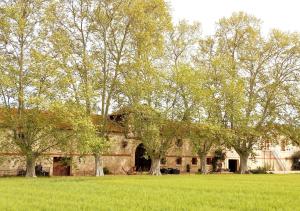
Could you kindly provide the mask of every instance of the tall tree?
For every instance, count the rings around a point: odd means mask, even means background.
[[[233,147],[240,156],[241,161],[240,170],[244,174],[247,170],[247,161],[254,148],[260,141],[266,127],[271,123],[280,121],[282,114],[286,112],[284,108],[286,107],[288,98],[291,94],[289,87],[298,82],[297,75],[300,66],[297,63],[299,56],[299,37],[293,34],[283,33],[276,30],[272,31],[267,41],[260,35],[260,23],[258,19],[243,13],[234,13],[231,17],[221,19],[218,24],[217,32],[214,36],[206,40],[201,43],[201,55],[199,55],[201,65],[205,66],[210,75],[207,86],[210,91],[210,100],[217,116],[218,121],[226,128],[228,128],[232,131],[232,135],[227,141],[229,147]]]
[[[11,145],[11,149],[26,157],[26,176],[33,177],[35,176],[34,168],[36,159],[51,150],[62,150],[63,145],[69,144],[81,130],[87,132],[89,127],[76,127],[77,120],[83,118],[79,111],[67,109],[71,107],[66,105],[62,106],[57,106],[56,100],[60,98],[57,94],[58,86],[60,79],[60,70],[58,65],[49,52],[50,48],[48,40],[46,27],[48,23],[48,10],[51,5],[51,1],[39,1],[20,0],[16,1],[7,1],[1,2],[0,7],[1,12],[0,17],[1,21],[0,32],[0,54],[3,61],[0,68],[1,90],[1,94],[0,101],[3,106],[2,111],[2,120],[1,124],[7,137],[1,144],[5,149]],[[92,122],[87,119],[86,123]],[[76,115],[72,115],[75,111]]]
[[[95,112],[96,106],[97,87],[96,71],[94,67],[94,60],[92,48],[95,44],[92,39],[92,26],[93,22],[91,19],[94,13],[95,1],[89,0],[77,0],[73,1],[69,0],[61,0],[59,1],[53,1],[46,11],[47,19],[47,37],[51,47],[49,53],[56,62],[60,69],[60,79],[59,84],[60,86],[58,92],[64,97],[74,100],[77,104],[81,104],[85,106],[87,115],[90,115],[92,111]]]
[[[93,18],[94,22],[93,30],[96,42],[95,52],[96,66],[99,73],[100,110],[103,117],[107,117],[109,111],[118,97],[120,89],[120,85],[124,82],[126,73],[132,71],[141,71],[134,66],[142,60],[147,61],[150,55],[161,48],[163,40],[162,34],[169,25],[170,21],[167,7],[164,1],[158,0],[152,1],[130,0],[125,1],[103,1],[98,4],[95,10]]]
[[[101,122],[97,123],[98,127],[99,135],[102,141],[98,144],[91,142],[92,152],[95,158],[96,172],[103,172],[101,165],[101,148],[108,136],[107,126],[108,122],[108,115],[114,105],[122,106],[119,100],[121,95],[120,91],[130,90],[124,83],[127,72],[134,70],[140,71],[136,64],[148,57],[151,53],[160,51],[162,44],[162,34],[166,29],[170,23],[168,10],[165,2],[161,0],[149,1],[134,0],[118,1],[107,0],[103,1],[82,0],[74,1],[63,0],[49,8],[49,13],[54,17],[51,25],[52,31],[50,39],[53,44],[55,54],[54,55],[58,60],[64,72],[62,79],[63,83],[66,87],[66,96],[71,96],[80,104],[85,102],[87,113],[94,112],[100,112],[102,117]]]
[[[23,110],[21,117],[16,109],[1,109],[0,124],[1,129],[0,131],[3,138],[0,142],[0,147],[1,151],[8,151],[17,153],[25,157],[26,165],[26,177],[35,177],[35,170],[36,160],[45,154],[53,151],[72,152],[76,149],[75,146],[83,142],[89,141],[89,139],[95,132],[93,123],[88,117],[87,119],[83,109],[65,104],[53,104],[50,108],[49,106],[46,112],[36,108]]]
[[[180,21],[170,32],[166,34],[165,67],[167,74],[167,89],[170,100],[169,105],[172,118],[175,118],[186,121],[190,121],[195,117],[195,113],[199,108],[199,101],[201,97],[201,77],[195,77],[200,75],[196,73],[199,71],[193,67],[193,61],[192,59],[196,52],[198,42],[199,42],[201,34],[200,23],[196,22],[191,24],[186,21]]]
[[[42,37],[40,33],[43,16],[43,12],[45,8],[45,4],[40,1],[3,1],[0,6],[1,13],[0,16],[1,21],[0,30],[0,46],[2,62],[0,72],[1,70],[1,102],[8,108],[14,106],[18,107],[18,112],[21,116],[25,108],[30,106],[29,98],[40,97],[45,90],[46,84],[49,80],[51,74],[40,75],[38,67],[41,56],[48,62],[47,58],[40,50]],[[28,95],[28,89],[32,88],[31,95]],[[45,80],[45,86],[41,83],[38,82],[42,80]]]
[[[144,63],[143,61],[148,61],[149,57],[159,51],[161,47],[163,39],[162,34],[168,26],[170,21],[167,7],[164,1],[160,0],[150,1],[133,0],[119,1],[108,1],[100,1],[96,6],[93,16],[93,33],[95,45],[94,44],[95,66],[98,72],[99,97],[100,112],[103,117],[103,121],[100,130],[101,136],[107,136],[106,130],[108,118],[108,113],[114,104],[118,102],[118,106],[125,105],[119,101],[121,93],[129,90],[132,85],[124,85],[129,72],[140,71],[141,69],[138,64]]]
[[[132,126],[133,131],[136,135],[142,142],[148,154],[151,159],[151,168],[149,174],[158,176],[161,175],[160,169],[160,165],[161,159],[165,157],[168,151],[173,145],[177,137],[181,137],[185,128],[181,123],[168,120],[164,115],[156,111],[149,106],[145,105],[137,105],[132,109],[131,118],[129,122]]]
[[[8,111],[5,117],[6,122],[14,134],[13,139],[15,144],[22,152],[26,156],[27,170],[27,176],[34,176],[34,161],[35,153],[32,151],[25,151],[31,147],[30,143],[34,142],[35,138],[26,136],[26,127],[37,123],[37,119],[30,119],[26,109],[32,109],[36,110],[46,107],[51,97],[51,83],[55,82],[55,75],[51,68],[51,61],[43,51],[42,37],[41,33],[44,16],[42,15],[48,3],[41,1],[2,1],[0,5],[1,14],[0,15],[1,22],[0,27],[0,52],[3,62],[0,69],[1,89],[1,102]],[[17,113],[12,109],[17,107]]]
[[[57,62],[60,72],[59,88],[58,93],[65,98],[85,107],[87,118],[92,118],[92,114],[97,112],[99,85],[99,74],[95,66],[95,53],[93,50],[98,43],[101,43],[101,40],[97,41],[93,36],[93,29],[94,21],[92,18],[95,12],[96,5],[96,1],[88,0],[80,0],[76,1],[66,0],[61,0],[51,4],[46,11],[48,15],[47,28],[47,36],[52,48],[50,53],[53,59]],[[82,153],[92,153],[95,158],[95,176],[104,176],[101,156],[108,146],[109,140],[102,134],[98,133],[103,130],[101,126],[102,122],[94,122],[98,132],[95,135],[90,134],[88,140],[80,142],[78,150]],[[106,121],[103,117],[101,121]]]

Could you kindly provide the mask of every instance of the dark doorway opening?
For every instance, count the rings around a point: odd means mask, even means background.
[[[151,165],[151,160],[152,159],[144,157],[146,156],[146,149],[145,149],[143,144],[141,144],[136,148],[135,155],[135,165],[136,171],[150,171]]]
[[[238,168],[238,160],[236,159],[229,159],[228,162],[229,171],[232,172],[237,172]]]
[[[71,170],[71,158],[67,157],[54,157],[53,160],[53,176],[70,176]]]

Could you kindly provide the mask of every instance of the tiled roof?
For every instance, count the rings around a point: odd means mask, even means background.
[[[111,120],[108,116],[106,123],[106,130],[109,132],[117,133],[121,133],[124,131],[124,127],[120,124],[118,122]],[[103,116],[99,115],[92,115],[92,120],[95,125],[101,125],[102,122],[103,124]],[[6,109],[2,108],[0,108],[0,123],[4,123],[4,113]],[[63,123],[59,125],[59,128],[64,129],[71,129],[70,126],[67,125],[67,123]],[[9,110],[11,111],[13,115],[17,115],[17,109],[13,108]],[[46,116],[51,116],[50,112],[46,111],[40,111]],[[26,110],[25,111],[26,113]]]

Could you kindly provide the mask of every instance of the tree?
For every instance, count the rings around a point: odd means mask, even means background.
[[[50,94],[47,89],[51,79],[55,82],[52,77],[54,73],[51,70],[51,62],[45,54],[43,54],[42,47],[41,25],[43,21],[43,11],[45,10],[46,4],[40,1],[5,1],[0,4],[1,15],[0,16],[1,21],[0,30],[0,53],[2,61],[0,72],[1,85],[1,102],[6,108],[16,106],[20,116],[26,107],[34,105],[38,100],[40,104],[41,98],[45,98],[45,105],[47,101],[45,97],[46,95]],[[48,64],[44,66],[45,74],[41,74],[41,68],[42,64]],[[28,92],[29,86],[31,90],[30,95]]]
[[[165,42],[166,48],[165,48],[167,64],[172,69],[177,67],[181,64],[187,64],[192,62],[192,58],[196,52],[196,48],[195,48],[197,44],[200,39],[201,33],[201,23],[197,22],[190,23],[184,20],[181,20],[175,25],[173,27],[166,35],[166,40]]]
[[[51,52],[52,58],[56,61],[60,71],[59,89],[58,92],[67,99],[73,101],[78,105],[84,105],[87,118],[92,118],[92,113],[96,113],[98,100],[100,79],[99,74],[95,65],[95,53],[94,49],[96,45],[101,44],[101,40],[95,40],[93,29],[94,21],[92,18],[95,12],[96,1],[86,0],[75,1],[63,0],[51,5],[47,11],[50,17],[47,22],[48,33],[47,34],[49,42],[52,44]],[[108,147],[109,143],[107,139],[101,124],[105,124],[106,118],[101,118],[101,122],[95,122],[94,134],[90,134],[85,140],[80,142],[78,150],[82,153],[92,153],[95,159],[95,176],[103,176],[103,168],[101,156]]]
[[[95,162],[95,176],[104,176],[104,172],[103,168],[104,168],[103,164],[102,155],[109,149],[111,144],[108,136],[104,136],[103,134],[102,125],[99,126],[99,122],[92,121],[94,125],[93,129],[93,133],[89,133],[89,136],[80,143],[84,145],[81,149],[81,153],[90,153],[94,156]],[[101,121],[100,124],[102,124]]]
[[[93,30],[96,42],[95,49],[95,55],[96,67],[99,73],[99,81],[100,109],[102,117],[107,117],[110,109],[114,101],[118,100],[121,89],[124,88],[123,83],[126,73],[132,71],[140,71],[140,68],[136,69],[136,65],[142,60],[146,60],[152,54],[161,48],[163,39],[162,34],[168,26],[170,21],[167,7],[164,1],[159,0],[153,1],[128,0],[124,1],[103,1],[98,4],[94,12],[93,21],[94,21]],[[103,126],[105,127],[106,121]]]
[[[171,67],[169,78],[169,90],[173,98],[171,111],[173,117],[182,121],[182,126],[188,123],[188,131],[185,135],[193,146],[194,150],[200,158],[201,162],[201,172],[206,175],[206,157],[208,153],[214,145],[220,144],[220,135],[218,132],[218,122],[214,116],[210,114],[211,104],[207,99],[210,93],[205,86],[207,85],[207,75],[203,66],[194,66],[194,58],[196,55],[197,46],[201,39],[200,27],[199,23],[188,24],[187,22],[183,21],[177,25],[167,38],[168,62]]]
[[[94,112],[100,112],[102,117],[100,122],[97,123],[98,129],[98,133],[101,138],[98,144],[93,141],[90,146],[95,158],[96,169],[99,167],[98,162],[101,147],[108,136],[107,134],[108,114],[112,106],[118,102],[120,108],[124,104],[120,102],[120,92],[122,88],[126,87],[123,91],[129,90],[124,84],[126,73],[133,70],[140,71],[136,69],[138,63],[152,53],[160,51],[163,39],[162,34],[166,29],[170,23],[168,10],[165,2],[161,0],[149,1],[133,0],[119,1],[94,1],[90,0],[80,1],[71,1],[63,0],[56,4],[49,10],[53,17],[53,22],[55,27],[51,27],[53,31],[51,34],[50,39],[54,46],[55,56],[61,65],[66,77],[61,78],[69,83],[64,83],[66,92],[64,96],[72,96],[80,104],[85,101],[88,116],[91,110]],[[96,172],[101,172],[101,170],[96,170]]]
[[[16,109],[1,109],[1,132],[5,138],[0,143],[1,150],[8,150],[12,152],[18,153],[23,156],[25,156],[26,162],[26,177],[35,177],[35,168],[36,160],[45,153],[48,152],[58,151],[71,152],[79,142],[78,140],[83,141],[94,133],[93,124],[90,119],[86,119],[85,113],[80,108],[67,105],[55,104],[48,109],[48,111],[42,111],[38,109],[27,109],[22,112],[22,116],[21,117]]]
[[[47,16],[46,24],[46,35],[49,42],[48,48],[50,48],[49,53],[56,63],[60,71],[59,89],[57,91],[63,96],[75,101],[79,105],[85,105],[87,115],[91,115],[92,112],[95,112],[98,88],[97,73],[95,66],[94,57],[92,49],[96,44],[93,39],[92,29],[93,21],[91,18],[94,13],[94,1],[90,0],[61,0],[52,3],[45,12]]]
[[[300,129],[298,125],[290,124],[288,125],[276,125],[276,131],[278,131],[280,135],[282,135],[289,141],[294,144],[299,146],[300,144]]]
[[[172,118],[174,118],[186,121],[191,121],[199,110],[201,99],[201,79],[198,69],[194,69],[192,59],[196,52],[196,47],[201,35],[200,23],[196,22],[190,24],[186,21],[181,21],[176,25],[175,25],[171,31],[167,33],[166,38],[165,68],[164,68],[167,73],[166,80],[167,95],[170,99],[169,105]]]
[[[215,36],[201,42],[201,55],[197,58],[201,65],[204,65],[209,74],[207,87],[211,94],[209,98],[218,120],[224,127],[230,129],[232,135],[227,140],[228,146],[234,148],[241,158],[240,172],[244,174],[247,170],[247,161],[254,148],[261,140],[264,134],[264,128],[270,124],[278,122],[282,120],[282,115],[287,114],[288,96],[291,96],[290,88],[297,83],[299,68],[298,62],[299,56],[299,36],[294,34],[285,33],[275,30],[272,31],[267,41],[260,35],[260,24],[259,20],[252,16],[242,13],[235,13],[229,18],[224,18],[219,21],[217,31]]]
[[[1,94],[0,103],[4,106],[5,114],[5,123],[8,128],[13,131],[13,138],[16,147],[18,147],[26,157],[27,169],[27,176],[34,176],[34,160],[40,153],[40,149],[33,151],[30,143],[34,144],[37,137],[32,137],[33,130],[32,125],[40,127],[40,123],[45,127],[44,123],[48,120],[39,115],[33,115],[34,111],[38,110],[47,106],[52,95],[51,84],[55,82],[55,73],[51,68],[52,63],[42,49],[42,41],[43,37],[41,34],[43,19],[43,13],[48,3],[41,1],[2,1],[0,5],[0,17],[1,21],[0,28],[0,54],[3,62],[0,67],[0,84]],[[46,151],[48,147],[40,146]],[[18,109],[14,110],[15,106]]]
[[[286,104],[285,112],[280,112],[281,116],[281,121],[276,124],[273,125],[274,130],[278,133],[279,136],[283,136],[287,139],[286,140],[294,144],[299,146],[300,144],[300,103],[299,96],[300,98],[299,90],[300,92],[299,86],[298,87],[295,83],[295,86],[290,86],[289,89],[290,95],[287,96],[288,100]]]
[[[103,160],[101,158],[102,155],[110,146],[109,140],[98,135],[98,136],[95,137],[95,136],[90,137],[88,140],[87,146],[88,148],[87,152],[91,152],[93,155],[95,159],[95,176],[104,176],[103,164]]]
[[[200,164],[201,173],[206,175],[207,171],[206,166],[206,161],[207,155],[211,149],[215,146],[219,146],[224,143],[222,143],[222,135],[224,138],[226,131],[222,130],[215,125],[209,125],[193,123],[189,127],[188,131],[189,129],[188,137],[190,141],[192,144],[194,150],[200,158],[201,163]]]
[[[129,121],[129,124],[132,124],[133,130],[136,135],[142,142],[148,154],[151,159],[151,168],[149,173],[157,176],[161,175],[160,169],[160,165],[161,159],[165,157],[168,151],[174,143],[175,138],[182,135],[182,130],[184,130],[180,123],[171,121],[166,119],[163,115],[154,110],[150,107],[145,105],[136,105],[132,111],[131,121]]]
[[[58,93],[60,80],[60,70],[55,59],[49,54],[49,50],[47,28],[48,20],[46,16],[51,5],[49,1],[3,1],[0,6],[1,13],[0,16],[1,21],[0,30],[0,53],[2,62],[0,67],[1,93],[0,101],[3,106],[3,126],[8,133],[7,140],[2,141],[12,148],[8,148],[17,151],[26,157],[27,175],[31,177],[35,176],[34,168],[35,160],[45,152],[52,150],[62,149],[62,146],[68,144],[71,137],[75,139],[75,135],[89,127],[76,127],[75,122],[83,116],[74,111],[77,115],[73,115],[68,105],[69,110],[65,111],[63,106],[57,107],[56,100],[60,98]],[[72,130],[64,130],[64,124],[69,125]]]

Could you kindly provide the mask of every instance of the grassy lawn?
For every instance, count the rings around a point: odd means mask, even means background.
[[[155,177],[149,176],[105,176],[104,178],[82,177],[59,177],[30,179],[22,178],[0,178],[0,210],[300,210],[300,175],[209,175],[205,176],[199,175],[176,175],[170,176]]]

